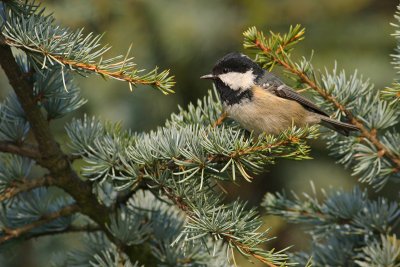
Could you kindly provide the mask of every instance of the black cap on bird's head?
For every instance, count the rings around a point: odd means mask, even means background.
[[[237,52],[233,52],[226,55],[217,62],[214,67],[211,74],[206,75],[199,77],[202,79],[212,79],[221,96],[221,100],[225,102],[237,103],[238,100],[244,96],[244,92],[249,91],[250,88],[256,84],[257,79],[263,75],[264,71],[260,66],[245,55]]]
[[[228,73],[232,72],[239,73],[245,73],[251,70],[257,76],[262,74],[263,70],[253,61],[247,56],[241,53],[237,52],[231,52],[216,62],[216,63],[212,70],[212,74],[205,75],[200,77],[202,79],[218,79],[219,75]]]

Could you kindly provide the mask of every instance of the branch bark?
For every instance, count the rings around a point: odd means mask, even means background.
[[[59,210],[55,212],[53,212],[43,216],[42,219],[36,221],[18,228],[11,229],[7,228],[4,228],[3,231],[5,234],[4,236],[0,237],[0,244],[1,244],[12,239],[20,237],[22,235],[27,233],[35,228],[39,227],[52,221],[58,218],[68,216],[73,214],[79,211],[79,206],[76,204],[71,204],[73,205],[66,206]]]
[[[41,156],[39,152],[38,147],[35,146],[30,144],[17,144],[10,142],[4,141],[0,141],[0,151],[2,152],[14,154],[30,158],[34,160],[39,161]]]
[[[0,64],[3,68],[18,98],[28,120],[37,141],[42,160],[42,166],[47,168],[50,172],[51,176],[56,177],[54,183],[62,188],[74,197],[78,203],[84,204],[82,212],[88,215],[101,225],[108,221],[108,213],[107,208],[99,203],[93,193],[89,184],[82,181],[71,168],[67,156],[63,154],[57,143],[51,133],[48,122],[44,117],[40,109],[34,100],[32,86],[25,78],[14,58],[10,47],[3,45],[0,48]]]

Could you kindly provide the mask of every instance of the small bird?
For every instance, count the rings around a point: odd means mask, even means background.
[[[222,104],[227,116],[239,122],[244,128],[257,134],[264,133],[277,135],[294,124],[299,127],[315,124],[320,124],[347,136],[350,131],[357,131],[358,128],[350,124],[331,119],[328,114],[323,111],[309,100],[298,93],[284,83],[275,75],[261,68],[260,66],[245,55],[237,52],[233,52],[226,55],[215,64],[211,74],[206,75],[199,77],[202,79],[212,79],[219,93]]]

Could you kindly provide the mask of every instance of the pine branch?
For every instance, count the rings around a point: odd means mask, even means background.
[[[10,199],[14,197],[20,193],[23,192],[29,191],[36,188],[44,186],[50,186],[54,184],[54,180],[55,179],[50,176],[47,175],[40,178],[32,179],[27,179],[19,180],[14,182],[1,194],[0,195],[0,202],[6,200]]]
[[[333,104],[335,107],[346,115],[350,123],[356,126],[360,131],[363,137],[373,144],[377,149],[379,157],[386,157],[397,166],[392,172],[400,172],[400,157],[387,148],[380,140],[375,129],[370,130],[349,110],[343,105],[332,95],[326,90],[320,86],[302,70],[296,67],[296,65],[292,63],[285,52],[285,48],[290,45],[299,40],[299,38],[303,35],[304,31],[298,32],[293,38],[274,49],[273,47],[268,46],[271,41],[266,40],[263,34],[255,29],[257,28],[251,28],[243,34],[246,36],[245,48],[259,49],[270,61],[278,63],[288,71],[299,77],[301,81],[315,91],[327,101]],[[283,56],[278,56],[279,53]]]
[[[279,252],[266,252],[258,248],[254,247],[250,247],[236,238],[234,235],[235,230],[235,225],[231,225],[230,229],[225,227],[223,232],[217,231],[214,232],[210,230],[208,233],[216,238],[221,239],[225,242],[231,246],[235,247],[238,251],[244,255],[248,256],[252,256],[261,262],[271,267],[283,266],[287,266],[284,262],[287,260],[286,255]],[[163,194],[169,199],[181,210],[186,214],[188,221],[193,221],[195,222],[204,219],[200,214],[193,210],[194,204],[190,204],[182,197],[176,194],[173,189],[166,186],[161,185],[160,188]],[[276,256],[280,261],[271,260],[270,258]],[[271,256],[269,258],[265,255]],[[252,237],[255,239],[258,237]],[[256,233],[252,233],[253,235]]]
[[[210,125],[200,126],[189,125],[183,126],[172,125],[168,127],[159,128],[156,132],[139,136],[133,139],[131,135],[123,131],[108,132],[99,120],[86,118],[82,120],[76,120],[67,126],[67,133],[71,140],[70,146],[73,150],[73,154],[80,155],[87,164],[82,167],[82,174],[93,181],[108,181],[113,183],[116,190],[121,190],[132,187],[140,177],[144,177],[149,169],[171,170],[174,175],[181,175],[185,179],[195,178],[197,173],[203,181],[209,176],[214,176],[214,178],[236,181],[239,174],[249,182],[252,178],[247,172],[259,173],[264,170],[265,166],[279,158],[286,158],[298,160],[308,159],[309,148],[305,142],[310,138],[316,138],[316,127],[305,128],[301,129],[297,128],[288,129],[278,136],[261,136],[256,139],[248,136],[243,130],[227,125],[213,129]]]
[[[66,206],[63,208],[55,212],[53,212],[43,216],[41,219],[29,224],[25,225],[22,227],[12,229],[8,228],[4,228],[2,229],[5,234],[5,235],[0,237],[0,244],[1,244],[5,242],[21,236],[22,235],[27,233],[35,228],[46,224],[58,218],[68,216],[73,214],[79,211],[80,209],[78,204],[71,204],[73,205]]]
[[[76,61],[62,55],[52,54],[51,52],[42,50],[40,47],[27,46],[17,43],[12,40],[5,38],[4,43],[10,46],[19,48],[28,53],[35,53],[43,55],[59,63],[60,65],[68,67],[73,70],[80,70],[97,74],[105,78],[108,77],[116,80],[128,82],[130,86],[145,85],[151,86],[157,88],[161,88],[164,94],[173,93],[173,90],[169,89],[174,85],[173,79],[164,80],[169,74],[169,70],[157,73],[157,68],[145,75],[148,76],[154,76],[154,79],[147,79],[141,78],[133,74],[136,72],[134,69],[116,70],[119,67],[124,68],[125,61],[121,61],[113,63],[113,69],[109,69],[103,66],[99,63],[88,63]]]
[[[9,153],[18,155],[30,158],[37,161],[40,161],[40,156],[41,156],[37,147],[33,145],[24,143],[25,144],[18,144],[6,141],[0,141],[0,152]]]
[[[82,29],[74,32],[67,28],[63,28],[55,25],[53,15],[44,15],[44,8],[40,8],[40,5],[28,5],[12,3],[10,13],[3,30],[4,37],[0,43],[21,49],[31,58],[31,62],[36,71],[40,72],[44,69],[50,69],[56,65],[60,66],[61,72],[66,68],[85,74],[95,73],[105,78],[110,78],[127,82],[131,90],[138,84],[149,85],[160,90],[163,94],[173,93],[172,88],[175,84],[173,76],[169,76],[169,69],[159,72],[157,67],[145,74],[142,74],[143,70],[138,69],[133,61],[133,58],[129,56],[130,48],[125,56],[121,55],[110,59],[103,59],[104,54],[111,48],[107,45],[103,46],[100,43],[102,35],[95,36],[91,33],[85,36]]]

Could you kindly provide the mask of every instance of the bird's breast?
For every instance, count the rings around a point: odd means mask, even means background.
[[[229,117],[237,121],[245,128],[250,131],[254,131],[256,135],[265,132],[268,134],[278,134],[289,127],[293,124],[300,127],[304,126],[306,124],[311,124],[319,122],[318,118],[308,111],[301,105],[295,101],[282,98],[275,95],[262,88],[256,86],[251,89],[253,96],[251,99],[247,99],[239,103],[232,105],[225,105],[224,107]]]

